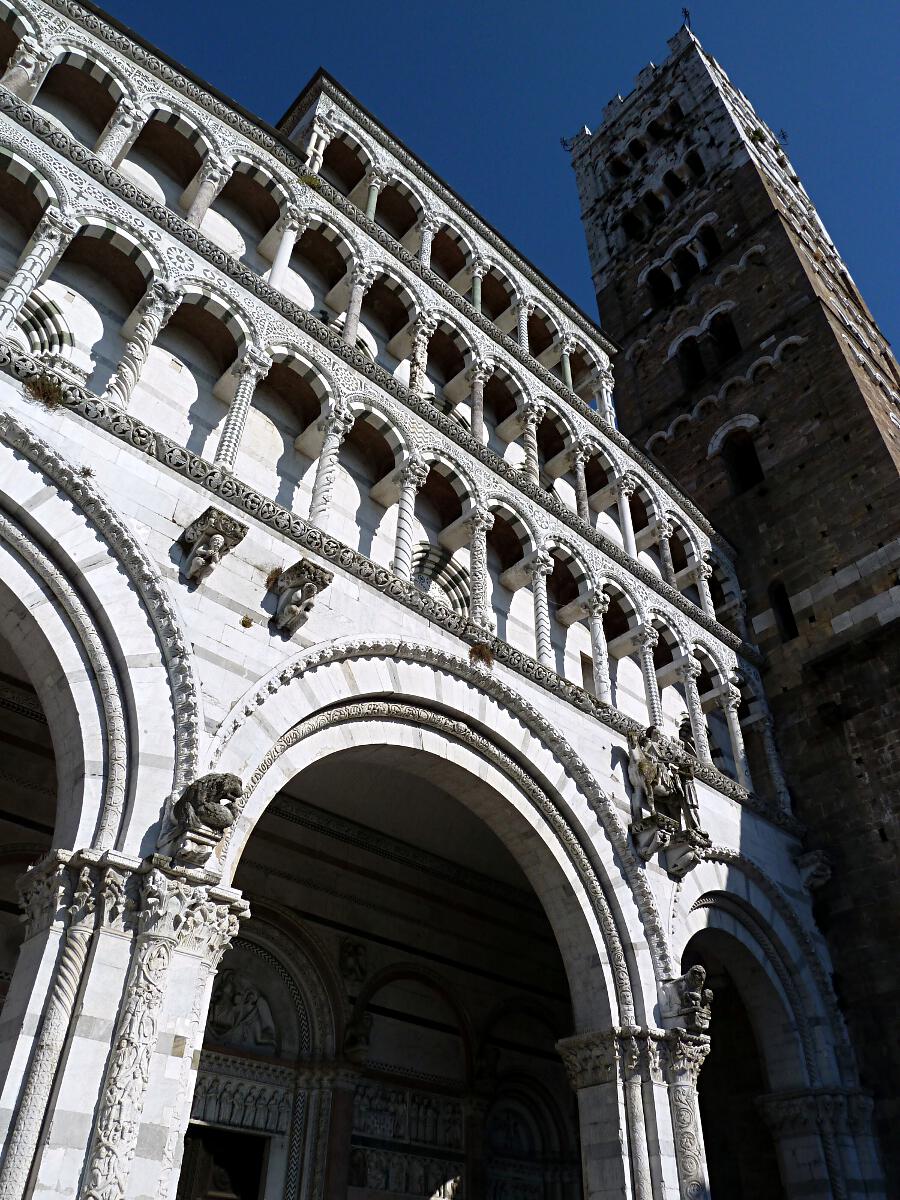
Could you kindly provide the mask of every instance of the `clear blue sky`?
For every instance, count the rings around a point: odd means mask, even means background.
[[[324,67],[593,317],[596,313],[571,168],[558,140],[585,125],[597,127],[603,106],[617,91],[626,94],[641,67],[666,55],[666,40],[681,24],[681,4],[650,0],[571,0],[556,4],[531,0],[458,0],[448,3],[401,3],[396,0],[269,0],[263,3],[108,0],[107,9],[117,18],[261,117],[274,123],[319,64]],[[896,349],[900,343],[900,302],[897,285],[900,238],[897,63],[900,46],[900,4],[895,0],[696,0],[691,6],[694,30],[772,128],[787,130],[789,155],[877,320]]]

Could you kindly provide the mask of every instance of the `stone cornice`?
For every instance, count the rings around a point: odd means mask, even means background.
[[[529,480],[429,402],[407,388],[362,352],[346,345],[337,333],[274,289],[257,274],[210,241],[170,209],[153,200],[124,177],[40,115],[33,107],[0,88],[0,112],[11,118],[54,151],[62,154],[117,196],[156,223],[226,275],[345,362],[357,372],[400,401],[483,464],[638,579],[732,650],[754,663],[762,661],[758,650],[706,615],[697,606],[580,518],[560,501]],[[626,439],[597,418],[596,423],[608,435],[615,432],[624,450],[655,478],[659,474]],[[559,382],[548,374],[554,385],[570,396]]]
[[[203,107],[241,135],[261,146],[293,173],[306,174],[306,168],[295,147],[280,132],[240,112],[174,66],[108,23],[97,9],[92,10],[68,0],[42,0],[138,63],[141,67]],[[349,201],[344,201],[355,223],[378,239],[393,254],[494,339],[623,451],[629,454],[684,511],[706,535],[731,552],[727,540],[661,470],[616,429],[608,424],[512,340],[502,333],[435,274],[426,269],[381,228],[366,219]],[[543,292],[552,286],[485,224],[451,192],[436,184],[414,157],[397,149],[396,156],[404,161],[407,156],[416,174],[425,177],[435,194],[461,215],[488,240],[496,242],[521,272]],[[564,297],[553,292],[553,302],[610,353],[618,350],[593,323]],[[345,108],[350,116],[359,111],[358,123],[377,128],[377,123],[354,107]],[[331,85],[330,98],[349,100]],[[323,195],[328,185],[321,181]]]
[[[59,388],[59,405],[74,413],[264,525],[414,611],[470,645],[487,643],[496,661],[583,712],[591,715],[623,736],[643,729],[640,723],[604,703],[518,649],[490,634],[381,566],[253,489],[219,466],[204,459],[62,376],[55,375]],[[711,766],[692,761],[696,778],[781,827],[793,828],[794,820]],[[0,371],[23,383],[52,373],[39,360],[4,343],[0,345]],[[674,755],[680,756],[684,751],[673,742],[666,742]]]

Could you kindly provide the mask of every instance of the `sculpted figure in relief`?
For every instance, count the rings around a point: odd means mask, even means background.
[[[208,1026],[218,1041],[274,1052],[278,1046],[274,1019],[268,1000],[247,977],[231,969],[226,969],[219,974],[211,1001]]]
[[[675,827],[690,830],[699,830],[699,812],[692,770],[688,763],[673,761],[662,746],[658,728],[652,725],[640,732],[628,732],[629,755],[628,774],[635,792],[636,819],[642,815],[645,806],[652,817],[660,814],[677,823]]]

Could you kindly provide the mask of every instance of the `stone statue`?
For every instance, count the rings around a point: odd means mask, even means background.
[[[160,842],[160,850],[189,865],[203,866],[208,860],[227,829],[232,825],[237,814],[237,806],[243,795],[241,779],[232,774],[211,773],[193,781],[172,808],[170,829]]]
[[[633,789],[631,830],[639,856],[646,862],[659,851],[666,850],[666,869],[676,877],[680,877],[698,861],[698,851],[709,843],[708,837],[700,827],[699,807],[694,780],[695,763],[692,757],[676,755],[665,747],[657,727],[652,725],[641,731],[630,731],[627,736],[629,745],[628,776]]]
[[[210,572],[214,566],[218,564],[226,550],[225,538],[220,534],[214,534],[206,540],[197,544],[191,557],[187,573],[189,578],[201,578]]]
[[[352,985],[360,985],[365,979],[367,972],[367,954],[365,944],[346,937],[340,945],[339,966],[341,975],[348,987]]]
[[[666,981],[663,985],[668,995],[668,1007],[671,1016],[682,1018],[685,1028],[693,1032],[704,1033],[709,1029],[713,991],[705,986],[707,971],[701,964],[694,964],[681,977]]]
[[[186,550],[183,571],[188,579],[198,582],[207,576],[219,563],[246,535],[247,526],[221,511],[211,506],[186,527],[180,539]]]

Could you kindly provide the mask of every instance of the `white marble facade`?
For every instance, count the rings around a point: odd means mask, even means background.
[[[737,992],[753,1031],[741,1049],[760,1079],[750,1118],[785,1196],[883,1196],[868,1118],[812,908],[802,849],[727,546],[698,510],[615,430],[610,346],[598,330],[324,75],[311,82],[276,137],[77,4],[4,3],[0,127],[0,741],[5,745],[0,976],[8,985],[0,1026],[0,1197],[93,1200],[426,1197],[562,1199],[706,1197],[703,1061],[715,1054],[716,1012],[692,966]],[[631,834],[644,819],[628,742],[653,724],[667,761],[691,764],[701,829],[680,858]]]

